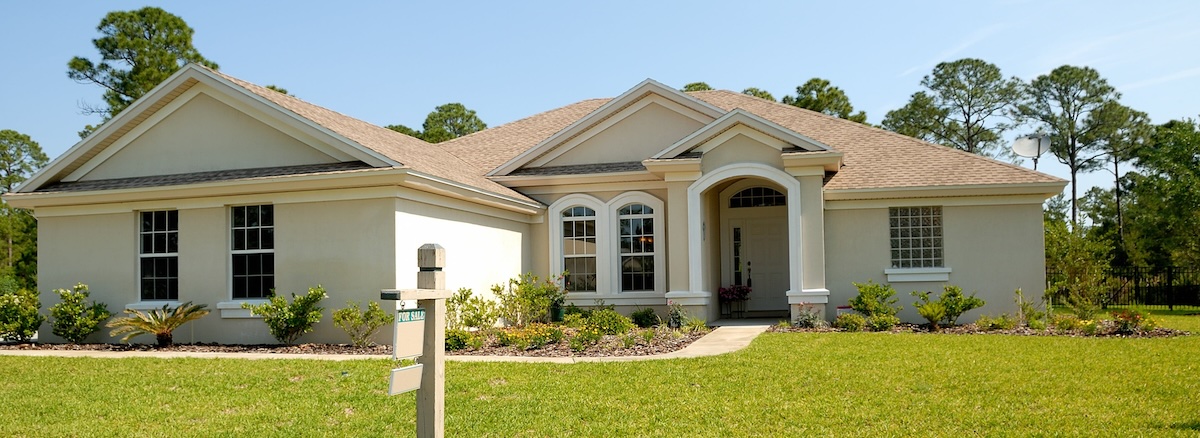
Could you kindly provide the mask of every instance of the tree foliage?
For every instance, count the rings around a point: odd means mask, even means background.
[[[442,105],[437,107],[427,115],[422,127],[423,131],[414,129],[401,124],[387,125],[385,128],[407,135],[424,140],[430,143],[438,143],[463,136],[486,129],[487,125],[478,117],[475,111],[467,108],[463,104],[455,102]]]
[[[681,90],[685,92],[704,91],[710,91],[714,89],[705,82],[693,82],[685,85]]]
[[[192,44],[193,29],[181,18],[156,7],[146,7],[133,11],[116,11],[108,13],[101,21],[97,29],[102,36],[92,41],[100,55],[99,63],[83,57],[74,57],[68,63],[67,76],[78,82],[96,84],[104,89],[103,99],[107,107],[97,108],[85,108],[86,112],[103,114],[106,120],[114,116],[187,63],[198,63],[214,69],[218,68],[217,64],[204,58]]]
[[[6,202],[0,206],[0,233],[4,234],[5,249],[0,255],[4,257],[2,268],[3,274],[15,277],[21,287],[36,289],[36,220],[28,211],[9,207]],[[0,193],[9,193],[49,161],[39,144],[26,135],[13,130],[0,130]]]
[[[1071,222],[1078,224],[1078,173],[1091,171],[1101,164],[1100,157],[1104,154],[1100,142],[1104,119],[1098,116],[1097,111],[1119,98],[1119,94],[1095,69],[1065,65],[1032,80],[1026,89],[1025,98],[1017,107],[1020,115],[1040,124],[1051,136],[1051,152],[1062,163],[1068,167],[1071,181]]]
[[[1200,127],[1195,120],[1175,120],[1156,127],[1147,146],[1136,149],[1134,163],[1136,171],[1126,174],[1125,182],[1130,198],[1124,202],[1128,211],[1126,245],[1133,263],[1157,267],[1176,266],[1195,266],[1200,263]]]
[[[998,67],[979,59],[968,59],[939,63],[919,84],[926,89],[915,93],[904,107],[888,112],[881,125],[887,129],[931,142],[990,157],[1002,157],[1010,155],[1001,135],[1012,126],[1007,113],[1019,103],[1021,96],[1021,82],[1015,78],[1005,78]]]
[[[861,123],[866,123],[867,115],[862,111],[854,112],[854,108],[845,92],[839,88],[831,85],[829,80],[818,78],[813,78],[796,88],[797,96],[783,96],[782,103],[823,113],[829,115]]]
[[[742,93],[748,95],[754,96],[763,99],[775,102],[776,100],[772,94],[764,90],[753,87],[743,89]]]

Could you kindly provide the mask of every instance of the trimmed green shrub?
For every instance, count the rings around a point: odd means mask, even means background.
[[[866,320],[862,315],[855,313],[846,313],[838,316],[835,320],[833,326],[840,329],[850,332],[860,332],[866,324]]]
[[[930,301],[929,297],[932,292],[924,291],[914,291],[910,293],[919,299],[913,305],[921,316],[929,322],[931,330],[935,331],[939,330],[939,323],[946,318],[947,308],[940,298],[938,301]]]
[[[41,325],[45,321],[45,317],[40,313],[41,303],[37,292],[26,289],[19,288],[15,279],[8,277],[0,280],[0,339],[22,342],[27,342],[36,334]]]
[[[877,314],[866,318],[866,326],[871,329],[869,330],[882,332],[883,331],[889,331],[898,324],[900,323],[899,318],[894,315],[881,314]]]
[[[878,315],[894,315],[901,309],[896,304],[898,300],[894,296],[896,292],[890,284],[876,284],[871,280],[866,283],[853,283],[858,291],[858,295],[850,300],[849,304],[857,312],[867,317]]]
[[[494,327],[499,317],[498,307],[495,302],[473,294],[472,290],[468,288],[460,288],[451,298],[447,299],[447,327],[467,329],[472,328],[481,329]]]
[[[635,325],[641,328],[649,328],[658,324],[660,320],[659,319],[653,308],[646,308],[633,312],[631,315],[631,319]]]
[[[566,314],[564,317],[563,325],[572,328],[576,328],[576,329],[584,327],[587,321],[587,320],[582,314],[576,313],[571,314]]]
[[[277,294],[271,296],[269,302],[260,305],[242,304],[242,308],[250,310],[252,315],[262,316],[264,321],[273,337],[284,344],[291,345],[302,335],[312,331],[314,325],[320,321],[323,308],[318,306],[319,302],[328,296],[321,285],[314,288],[309,288],[308,293],[302,296],[292,293],[293,303],[288,303],[286,299]]]
[[[115,329],[110,332],[110,336],[114,337],[124,334],[120,342],[126,342],[135,337],[145,334],[155,335],[157,347],[166,347],[173,344],[173,331],[188,322],[202,318],[210,313],[204,304],[196,305],[189,301],[171,309],[166,303],[161,308],[143,312],[136,310],[128,309],[124,311],[128,316],[116,318],[109,322],[107,326]]]
[[[1055,313],[1050,320],[1050,325],[1059,331],[1072,331],[1079,330],[1081,326],[1081,320],[1073,314],[1067,314]]]
[[[509,280],[506,286],[494,285],[491,290],[500,302],[499,313],[508,325],[521,326],[533,322],[549,322],[549,310],[554,303],[562,303],[565,295],[559,285],[561,277],[540,280],[538,276],[528,273]]]
[[[461,350],[466,348],[471,334],[465,330],[448,328],[445,332],[445,351],[454,351]]]
[[[383,312],[378,303],[374,301],[370,301],[366,310],[361,310],[357,302],[347,301],[347,307],[333,311],[333,320],[335,325],[345,331],[350,338],[353,345],[357,347],[363,347],[372,343],[370,339],[384,326],[393,323],[395,316],[392,312]]]
[[[985,301],[976,297],[974,292],[969,296],[964,296],[961,287],[950,285],[946,285],[939,300],[945,307],[946,314],[943,320],[946,324],[953,326],[958,324],[958,320],[961,315],[971,310],[985,306]]]
[[[602,309],[593,312],[587,320],[586,326],[594,328],[602,334],[611,335],[623,334],[631,330],[635,327],[634,323],[627,317],[618,313],[614,310],[606,309]]]
[[[71,343],[80,343],[93,333],[100,329],[100,324],[111,316],[105,304],[93,302],[89,305],[86,301],[90,294],[87,284],[78,283],[70,290],[56,288],[55,292],[61,297],[61,302],[50,307],[50,311],[52,330],[53,334],[61,337]]]

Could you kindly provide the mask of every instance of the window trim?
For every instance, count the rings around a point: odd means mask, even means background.
[[[946,219],[944,206],[936,205],[920,205],[916,206],[888,206],[887,211],[888,267],[883,270],[888,282],[896,283],[907,282],[948,282],[952,269],[947,265],[946,240],[945,228]],[[941,249],[940,266],[922,267],[893,267],[897,261],[891,257],[892,248],[891,243],[894,239],[891,234],[892,228],[891,221],[894,209],[903,208],[925,208],[930,207],[937,209],[937,216],[940,220],[937,226],[940,230],[940,236],[933,236],[941,239],[941,246],[934,249]]]
[[[137,219],[135,223],[137,248],[136,279],[137,283],[137,303],[145,302],[150,303],[159,309],[163,303],[177,302],[179,298],[179,214],[177,209],[155,209],[153,210],[139,210],[136,215]],[[176,289],[172,298],[168,292],[168,298],[156,299],[143,299],[142,280],[142,261],[148,258],[174,258],[176,262],[176,270],[174,278],[176,282]],[[153,234],[161,232],[152,230],[148,232],[142,230],[142,214],[152,214],[157,212],[174,213],[176,226],[174,230],[168,229],[160,233],[167,233],[174,232],[176,237],[176,252],[145,253],[142,243],[143,236],[148,233]]]
[[[614,268],[609,276],[612,283],[611,294],[625,296],[640,294],[653,294],[660,295],[666,292],[665,284],[666,280],[665,272],[666,268],[665,255],[666,242],[664,238],[663,230],[665,226],[664,213],[665,205],[661,200],[647,193],[639,191],[632,191],[623,193],[613,198],[607,203],[612,225],[608,228],[613,234],[608,240],[614,250],[610,258],[610,262]],[[632,204],[642,204],[652,209],[653,213],[646,215],[636,215],[651,218],[654,224],[652,236],[655,250],[652,254],[655,266],[653,273],[654,289],[645,290],[621,291],[621,284],[622,277],[620,243],[620,209]]]
[[[609,215],[605,213],[606,205],[594,197],[582,194],[570,194],[557,200],[549,206],[548,210],[550,217],[550,269],[549,276],[553,278],[562,273],[564,269],[563,236],[563,211],[576,207],[584,207],[589,208],[596,212],[595,220],[596,238],[596,291],[587,291],[569,292],[574,295],[595,295],[600,294],[609,289],[608,276],[602,274],[611,270],[608,264],[609,244],[607,235]]]
[[[234,274],[233,260],[235,255],[248,254],[270,254],[275,255],[275,238],[272,239],[272,244],[270,249],[259,248],[257,249],[235,250],[233,233],[235,229],[233,218],[234,209],[241,207],[257,207],[270,206],[272,210],[272,222],[270,226],[273,237],[276,226],[274,219],[275,215],[275,204],[269,203],[262,203],[258,204],[240,204],[227,206],[226,222],[226,239],[227,255],[226,260],[228,268],[226,277],[227,289],[227,295],[233,303],[237,303],[239,307],[241,302],[263,301],[268,300],[271,296],[259,297],[235,297],[233,284]],[[272,256],[272,284],[277,275],[274,260]],[[249,227],[241,227],[237,229],[249,229]],[[266,228],[260,225],[259,230]]]
[[[590,194],[574,193],[562,197],[552,203],[547,210],[550,246],[549,257],[550,274],[555,277],[563,271],[563,246],[562,211],[575,206],[588,207],[597,212],[596,222],[597,236],[597,290],[593,292],[570,292],[566,301],[580,305],[593,305],[596,299],[603,299],[610,304],[625,305],[650,305],[659,304],[666,291],[666,268],[665,255],[668,243],[664,231],[666,224],[665,203],[657,197],[641,191],[631,191],[621,194],[604,203]],[[620,283],[619,218],[619,209],[632,203],[641,203],[653,209],[652,217],[655,223],[653,234],[655,242],[654,262],[656,266],[654,273],[654,290],[620,292]]]

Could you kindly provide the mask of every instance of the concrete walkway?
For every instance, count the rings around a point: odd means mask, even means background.
[[[732,352],[745,348],[755,338],[769,328],[773,321],[763,320],[741,320],[716,327],[713,331],[684,348],[673,352],[655,355],[638,356],[588,357],[538,357],[516,356],[477,356],[445,355],[447,361],[476,362],[574,363],[587,362],[619,362],[701,357],[718,355]],[[0,350],[0,356],[35,356],[113,358],[223,358],[252,359],[298,359],[339,361],[356,360],[389,359],[389,355],[300,354],[252,353],[223,353],[135,351],[41,350]]]

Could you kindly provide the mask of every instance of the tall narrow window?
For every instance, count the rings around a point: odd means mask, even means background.
[[[274,287],[274,264],[273,205],[260,205],[258,206],[239,206],[231,208],[232,295],[233,299],[262,298],[272,296]]]
[[[140,213],[140,229],[139,233],[140,243],[140,295],[142,300],[178,300],[178,211],[147,211]]]
[[[563,267],[568,274],[564,279],[565,283],[565,289],[572,292],[581,291],[596,291],[597,272],[596,263],[597,259],[596,212],[591,208],[580,206],[574,206],[562,211]]]
[[[620,248],[621,283],[621,291],[651,291],[655,290],[654,279],[654,228],[653,209],[643,204],[636,203],[622,207],[618,212]]]
[[[889,209],[891,252],[891,268],[920,268],[943,267],[942,208],[937,206],[928,206],[924,207],[893,207]]]

